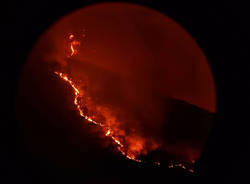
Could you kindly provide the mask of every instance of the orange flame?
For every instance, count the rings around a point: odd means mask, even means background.
[[[121,153],[121,154],[125,156],[129,159],[139,162],[142,160],[136,159],[135,155],[130,154],[126,154],[125,150],[124,149],[123,150],[124,146],[121,142],[118,137],[114,136],[113,133],[112,128],[102,123],[96,121],[92,118],[89,116],[85,115],[82,109],[81,108],[81,103],[79,99],[83,98],[81,92],[79,88],[66,74],[59,72],[55,71],[54,73],[69,84],[72,88],[74,92],[74,103],[81,117],[82,117],[89,122],[104,128],[105,132],[105,136],[110,137],[113,141],[118,147],[118,149]]]
[[[79,41],[75,39],[74,40],[75,36],[74,34],[70,34],[68,38],[70,41],[69,48],[70,46],[70,55],[69,53],[68,57],[76,56],[78,53],[78,49],[81,43],[79,42],[81,41]]]

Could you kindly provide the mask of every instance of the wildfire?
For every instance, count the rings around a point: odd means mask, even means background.
[[[85,104],[86,96],[86,92],[82,90],[80,85],[73,81],[73,80],[68,74],[56,71],[54,72],[57,76],[71,86],[74,96],[73,102],[80,116],[84,119],[91,124],[97,125],[98,127],[102,128],[103,132],[106,137],[109,137],[116,146],[117,150],[124,156],[128,159],[138,162],[144,162],[137,157],[142,153],[146,154],[144,149],[145,141],[142,137],[134,136],[126,137],[124,131],[117,129],[118,124],[117,120],[111,115],[109,110],[105,110],[105,108],[98,106],[96,107],[97,111],[101,109],[103,110],[101,112],[104,117],[109,119],[109,122],[104,122],[95,117],[93,114],[85,112],[83,107],[88,108],[88,104]],[[78,49],[80,45],[80,41],[75,40],[75,35],[70,34],[68,38],[70,42],[70,53],[68,57],[76,56],[78,53]],[[192,168],[188,170],[187,167],[182,164],[178,163],[179,164],[174,164],[170,163],[169,168],[180,167],[191,172],[193,172]],[[152,143],[153,149],[157,149],[157,145]],[[153,164],[160,166],[160,162],[153,162]],[[127,144],[125,143],[129,144],[129,150]],[[125,137],[126,141],[124,142]]]
[[[117,136],[114,135],[114,131],[112,131],[112,127],[102,123],[95,120],[89,116],[85,114],[81,108],[82,107],[80,98],[83,98],[83,93],[82,95],[80,88],[67,76],[69,75],[59,72],[55,71],[54,73],[57,75],[71,86],[73,90],[74,94],[74,103],[79,113],[79,115],[89,122],[103,128],[104,132],[105,132],[105,136],[111,138],[111,139],[117,146],[117,150],[123,155],[127,158],[134,161],[139,162],[144,162],[141,160],[136,158],[136,156],[130,151],[131,152],[126,151],[125,147],[122,143]],[[176,168],[178,167],[186,170],[192,173],[195,171],[192,169],[188,169],[188,167],[181,163],[170,163],[168,167],[169,168]],[[160,162],[153,162],[153,164],[160,166]],[[138,147],[135,142],[135,148]],[[193,163],[196,161],[192,160],[192,164]],[[133,150],[133,146],[131,149]]]
[[[74,103],[79,113],[79,115],[89,122],[104,128],[105,132],[105,136],[110,137],[113,142],[118,146],[118,150],[122,153],[121,154],[125,156],[129,159],[139,162],[141,162],[141,160],[137,159],[136,158],[134,155],[130,154],[126,154],[125,150],[124,149],[123,150],[124,146],[118,138],[119,137],[114,136],[113,133],[112,128],[102,123],[96,121],[92,118],[89,116],[85,115],[81,107],[82,106],[80,100],[83,96],[79,88],[68,76],[69,75],[59,72],[55,71],[54,73],[69,84],[72,88],[74,92]]]

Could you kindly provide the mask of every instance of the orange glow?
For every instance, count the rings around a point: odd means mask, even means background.
[[[148,159],[147,155],[153,153],[152,163],[160,166],[158,151],[165,151],[175,159],[191,163],[192,159],[200,158],[197,150],[201,149],[202,141],[193,147],[189,147],[189,140],[186,142],[186,134],[182,132],[180,144],[176,145],[167,139],[177,139],[179,131],[178,125],[171,135],[171,125],[165,137],[164,132],[173,121],[168,121],[168,111],[166,107],[168,98],[182,101],[212,112],[216,111],[215,106],[213,88],[213,83],[206,59],[198,46],[191,37],[178,25],[166,16],[139,6],[115,3],[87,7],[59,21],[40,40],[32,60],[39,60],[51,63],[55,74],[68,85],[72,88],[72,106],[84,121],[90,125],[94,125],[102,131],[101,137],[107,137],[104,145],[108,142],[114,145],[117,151],[127,158],[135,161],[143,162],[139,159]],[[188,164],[184,166],[179,164],[172,167],[189,168]],[[120,24],[112,19],[113,15],[117,16]],[[192,137],[187,135],[188,139]]]
[[[72,135],[72,141],[79,141],[83,144],[74,144],[93,153],[90,146],[93,140],[93,148],[97,148],[110,145],[107,150],[114,149],[120,156],[134,161],[143,163],[147,160],[156,166],[164,167],[164,163],[168,163],[167,168],[181,168],[191,172],[195,172],[191,169],[195,159],[199,159],[203,148],[212,125],[210,119],[205,120],[208,112],[214,113],[216,109],[215,87],[212,75],[207,59],[197,43],[182,27],[169,17],[156,11],[138,5],[126,3],[102,3],[91,6],[87,6],[72,13],[55,22],[39,39],[29,56],[22,72],[20,97],[28,97],[20,100],[21,108],[24,102],[25,111],[20,108],[22,121],[26,123],[31,111],[29,108],[35,107],[37,112],[44,112],[49,119],[47,123],[58,123],[58,126],[66,125],[79,134],[79,139]],[[82,159],[89,159],[81,152],[77,152]],[[76,124],[71,124],[71,114],[75,118]],[[51,134],[53,140],[65,143]],[[52,71],[53,76],[48,75],[48,71]],[[57,84],[58,80],[62,81],[63,85]],[[49,146],[53,141],[46,141]],[[177,104],[169,104],[169,100]],[[51,109],[55,110],[51,116]],[[62,129],[61,136],[65,135]],[[180,118],[183,114],[184,121]],[[30,134],[36,134],[32,130]],[[69,109],[68,114],[64,113]],[[26,98],[29,103],[25,103]],[[28,106],[32,102],[33,106]],[[23,113],[28,113],[24,117]]]
[[[80,46],[81,43],[79,43],[81,42],[75,39],[75,35],[73,34],[69,34],[69,35],[68,39],[70,40],[70,44],[69,45],[71,46],[69,46],[70,48],[70,55],[69,53],[68,57],[76,56],[77,55],[79,51],[78,50]]]

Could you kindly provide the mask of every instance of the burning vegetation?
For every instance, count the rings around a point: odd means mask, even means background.
[[[128,159],[132,160],[136,162],[147,162],[140,159],[143,156],[145,156],[150,152],[158,149],[162,146],[160,142],[142,136],[133,129],[132,131],[126,131],[122,129],[122,123],[112,114],[112,110],[107,107],[98,105],[91,101],[91,96],[88,91],[87,88],[88,81],[84,81],[84,85],[80,82],[74,81],[69,75],[69,74],[58,71],[54,71],[54,74],[58,76],[60,79],[65,81],[72,88],[74,96],[73,99],[74,104],[80,116],[87,122],[96,126],[101,129],[106,137],[110,138],[118,151],[124,156]],[[67,55],[67,59],[68,58],[76,56],[79,52],[79,47],[81,43],[79,40],[75,40],[75,34],[70,34],[68,38],[69,40],[69,53],[71,54]],[[190,167],[190,163],[188,167],[182,163],[170,162],[168,168],[173,168],[178,167],[189,171],[190,172],[195,172]],[[154,161],[151,163],[160,166],[160,161]]]

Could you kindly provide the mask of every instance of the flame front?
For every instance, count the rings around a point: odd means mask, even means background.
[[[118,146],[117,148],[120,152],[121,154],[125,156],[129,159],[139,162],[141,162],[141,160],[137,159],[136,156],[131,153],[130,154],[125,152],[124,146],[121,142],[118,137],[117,137],[113,134],[112,127],[107,126],[107,125],[100,122],[98,122],[89,116],[85,114],[81,108],[82,104],[81,104],[80,100],[83,96],[80,89],[68,76],[69,75],[59,72],[55,71],[54,73],[59,76],[59,77],[65,81],[70,85],[74,92],[74,103],[79,113],[79,115],[89,122],[99,126],[100,127],[102,127],[105,133],[105,136],[110,137],[113,142]]]

